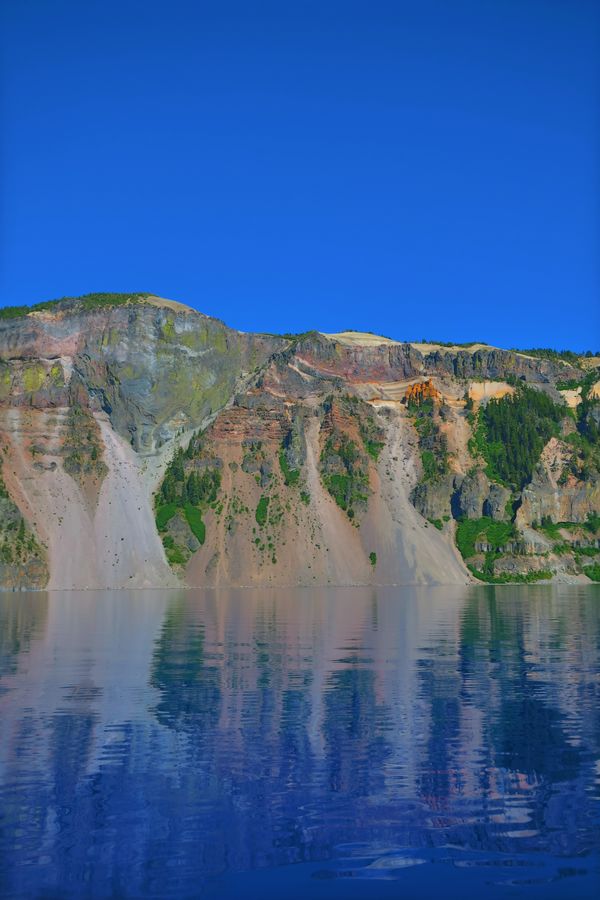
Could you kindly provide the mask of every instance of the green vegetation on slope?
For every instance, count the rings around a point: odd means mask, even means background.
[[[103,460],[103,450],[98,431],[98,426],[90,411],[75,403],[71,408],[68,415],[66,426],[66,436],[63,448],[63,466],[66,472],[80,481],[89,476],[101,481],[109,470]]]
[[[440,430],[436,415],[434,399],[428,397],[417,402],[413,401],[409,402],[407,408],[413,419],[413,423],[418,435],[423,473],[422,481],[429,482],[437,481],[448,472],[448,457],[446,439]]]
[[[175,515],[178,509],[178,505],[174,502],[170,502],[157,508],[156,517],[156,526],[159,531],[163,531],[168,523]]]
[[[487,464],[486,472],[491,479],[518,490],[531,480],[533,470],[539,459],[544,446],[550,438],[559,434],[559,424],[567,413],[565,407],[558,405],[547,395],[523,384],[514,394],[491,400],[480,409],[474,424],[474,433],[470,443],[470,450],[474,455],[481,454]]]
[[[206,530],[204,522],[203,522],[201,510],[197,507],[188,502],[185,504],[184,509],[186,519],[193,533],[201,545],[205,543]]]
[[[368,463],[360,452],[356,443],[344,433],[334,433],[328,437],[321,454],[321,472],[323,483],[339,507],[344,510],[350,519],[354,519],[356,512],[356,507],[367,503],[369,490],[368,469]]]
[[[24,579],[25,587],[43,587],[47,579],[47,574],[44,551],[27,525],[19,509],[11,499],[2,476],[2,459],[0,455],[0,569],[5,567],[14,568],[14,580],[4,572],[2,579],[3,584],[12,584],[17,587],[24,586],[19,581],[20,576]]]
[[[269,503],[269,497],[265,495],[262,495],[259,500],[256,510],[255,515],[256,521],[261,527],[265,525],[267,520],[268,511]]]
[[[353,520],[360,509],[367,506],[369,494],[369,457],[377,461],[384,444],[384,431],[378,423],[372,409],[363,401],[353,395],[330,396],[324,401],[323,408],[326,416],[330,417],[331,431],[327,438],[320,457],[320,472],[323,483],[339,507]],[[355,434],[357,429],[360,444],[351,435]],[[346,430],[344,421],[347,416],[349,434]]]
[[[57,301],[48,301],[36,304],[32,306],[7,306],[0,308],[0,320],[5,319],[11,319],[23,317],[32,312],[40,311],[54,308]]]
[[[570,531],[576,529],[581,529],[595,537],[600,531],[600,515],[595,512],[588,513],[587,520],[582,523],[578,523],[570,521],[563,521],[555,522],[548,516],[543,516],[540,524],[532,523],[534,528],[543,532],[550,540],[562,540],[563,538],[561,531],[564,530]]]
[[[490,584],[507,584],[511,583],[522,584],[534,583],[541,580],[551,580],[553,576],[552,570],[533,570],[526,573],[519,573],[513,574],[503,573],[497,576],[491,572],[478,570],[474,566],[468,565],[469,569],[474,576],[480,580]]]
[[[383,429],[378,425],[372,412],[363,410],[358,416],[359,424],[359,431],[365,450],[373,460],[377,461],[381,452],[385,445]]]
[[[221,484],[221,475],[219,469],[212,467],[207,467],[200,471],[185,464],[194,458],[188,455],[188,451],[179,450],[175,454],[166,471],[160,490],[159,503],[174,503],[181,508],[188,502],[193,505],[203,504],[208,505],[215,501]]]
[[[600,582],[600,564],[596,563],[596,564],[585,566],[583,570],[586,575],[592,580],[596,582]]]
[[[266,334],[275,337],[279,337],[292,342],[294,345],[304,340],[316,339],[319,340],[322,338],[321,334],[315,330],[310,330],[300,333],[274,333],[266,332]]]
[[[345,394],[335,398],[335,402],[339,405],[340,411],[353,418],[358,426],[359,434],[364,448],[371,458],[377,461],[382,450],[385,445],[385,432],[377,421],[372,409],[366,402],[351,394]],[[326,399],[324,406],[326,410],[331,409],[334,399],[332,395]]]
[[[492,552],[499,552],[501,548],[516,537],[515,526],[510,522],[496,521],[488,517],[482,517],[478,519],[469,519],[465,518],[458,521],[456,532],[456,544],[465,561],[476,554],[475,543],[484,543],[490,546]]]
[[[176,537],[186,533],[193,546],[193,537],[202,545],[206,540],[206,528],[202,513],[209,507],[215,508],[221,483],[221,474],[218,462],[206,454],[200,434],[196,433],[191,439],[186,449],[178,449],[168,467],[155,500],[156,524],[158,531],[163,534],[163,543],[168,560],[173,565],[184,565],[190,557],[190,547],[177,542]]]
[[[281,448],[279,455],[279,459],[280,467],[284,477],[285,484],[288,486],[294,486],[298,483],[300,476],[300,469],[291,469],[288,463],[285,450]]]
[[[584,523],[583,527],[592,534],[595,535],[600,532],[600,514],[594,511],[595,512],[588,513],[587,521]]]
[[[583,378],[557,381],[555,385],[556,389],[560,391],[575,390],[580,387],[582,397],[587,397],[591,388],[600,378],[600,370],[595,368],[589,371]]]
[[[517,539],[518,535],[514,523],[505,521],[496,521],[487,516],[476,519],[462,519],[458,521],[456,532],[456,544],[466,562],[468,568],[477,579],[492,584],[517,583],[522,584],[551,579],[553,574],[549,569],[533,570],[523,573],[495,572],[495,562],[503,557],[502,550],[508,543]],[[483,568],[480,569],[467,561],[478,555],[483,554]],[[485,549],[477,550],[476,543],[483,545]]]

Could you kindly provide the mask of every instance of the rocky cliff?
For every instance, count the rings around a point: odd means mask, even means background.
[[[138,294],[70,298],[29,309],[0,311],[0,515],[0,584],[7,589],[157,586],[452,583],[480,580],[586,579],[598,574],[600,479],[598,473],[598,359],[563,359],[554,354],[531,355],[479,345],[466,347],[405,343],[355,332],[285,336],[243,334],[178,303]],[[513,438],[521,426],[524,450]],[[533,432],[518,421],[537,422]]]

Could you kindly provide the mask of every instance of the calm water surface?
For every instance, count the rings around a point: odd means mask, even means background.
[[[331,898],[592,898],[600,888],[600,588],[591,587],[463,588],[459,589],[71,593],[0,595],[0,896],[4,898]]]

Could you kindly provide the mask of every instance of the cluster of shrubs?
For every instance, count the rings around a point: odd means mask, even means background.
[[[27,529],[25,521],[18,509],[11,499],[2,476],[1,461],[0,457],[0,563],[8,565],[25,562],[32,557],[41,557],[42,553],[41,549],[37,543],[33,534]]]
[[[191,439],[186,450],[179,448],[167,468],[155,501],[157,529],[163,534],[163,544],[170,564],[184,564],[190,556],[187,549],[178,545],[172,535],[167,533],[169,522],[177,515],[186,523],[190,531],[201,545],[205,542],[206,528],[203,518],[203,510],[216,504],[221,484],[220,463],[216,460],[205,460],[202,467],[198,467],[198,460],[203,454],[203,446],[200,434],[196,433]]]
[[[98,427],[92,415],[77,403],[71,407],[66,424],[66,438],[63,447],[63,466],[66,472],[75,477],[92,475],[100,479],[106,475],[107,468],[102,458],[102,450],[98,437]]]
[[[412,415],[414,425],[418,435],[423,473],[423,481],[429,482],[438,480],[449,472],[447,444],[445,436],[441,433],[435,412],[435,399],[429,395],[422,398],[414,397],[409,398],[407,405],[408,412]]]
[[[368,503],[368,463],[355,442],[347,434],[336,432],[328,437],[321,453],[321,471],[323,483],[340,508],[345,511],[351,520],[355,517],[356,507]]]
[[[323,409],[326,415],[332,412],[334,404],[338,404],[341,411],[355,420],[361,444],[336,426],[327,438],[322,450],[320,460],[321,477],[324,485],[340,508],[345,511],[350,519],[354,519],[358,510],[367,505],[369,493],[369,457],[377,461],[384,444],[384,431],[378,424],[370,408],[358,398],[350,395],[335,396],[331,395],[324,400]]]

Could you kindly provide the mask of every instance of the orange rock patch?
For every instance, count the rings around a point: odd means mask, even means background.
[[[407,388],[404,397],[404,401],[407,405],[411,403],[418,405],[429,399],[436,400],[441,400],[440,392],[435,388],[431,380],[426,381],[413,384]]]

